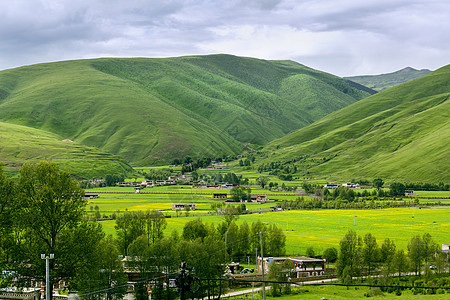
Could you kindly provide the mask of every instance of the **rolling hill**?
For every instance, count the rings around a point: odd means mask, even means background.
[[[6,172],[16,173],[25,161],[35,163],[41,160],[51,160],[61,167],[68,170],[77,177],[88,179],[99,178],[107,174],[127,174],[133,170],[124,160],[94,148],[78,144],[54,134],[45,131],[24,126],[0,122],[0,162],[4,163]]]
[[[160,59],[139,58],[127,59],[101,59],[69,61],[29,66],[0,72],[0,121],[22,125],[47,131],[119,156],[136,165],[144,165],[167,162],[174,158],[208,156],[213,157],[238,153],[244,142],[262,145],[291,131],[305,126],[332,112],[355,102],[375,92],[374,91],[347,80],[309,68],[291,61],[270,61],[224,55],[211,55]]]
[[[353,81],[377,91],[381,91],[386,89],[406,82],[415,79],[419,78],[431,72],[431,71],[427,69],[417,70],[411,67],[408,67],[392,73],[383,74],[379,75],[365,75],[361,76],[345,77],[347,79]]]
[[[330,179],[350,180],[354,178],[371,178],[382,177],[390,180],[433,181],[450,181],[450,110],[450,64],[416,80],[391,88],[346,107],[327,116],[309,126],[298,130],[268,144],[264,150],[269,151],[267,161],[276,160],[300,165],[305,174],[325,175]]]

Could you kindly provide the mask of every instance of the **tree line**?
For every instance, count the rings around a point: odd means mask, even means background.
[[[149,278],[177,272],[181,261],[186,262],[196,277],[218,278],[223,276],[224,263],[230,261],[232,257],[254,253],[254,248],[260,250],[260,232],[262,232],[264,252],[268,255],[282,255],[285,251],[285,237],[283,232],[273,224],[265,224],[258,221],[250,225],[245,222],[238,226],[235,222],[238,217],[234,214],[223,215],[224,220],[216,226],[203,223],[199,218],[186,223],[181,233],[175,231],[169,236],[164,236],[164,230],[167,224],[166,219],[162,213],[156,211],[138,212],[126,212],[117,216],[115,227],[117,238],[105,234],[100,223],[90,220],[85,212],[87,202],[84,198],[84,192],[68,172],[58,168],[54,163],[44,161],[36,164],[24,164],[20,170],[18,179],[7,178],[0,165],[0,268],[11,273],[0,280],[0,285],[10,286],[14,279],[14,285],[23,287],[44,281],[45,267],[45,260],[41,259],[41,254],[54,254],[54,259],[50,259],[51,281],[55,283],[62,280],[67,282],[68,288],[76,290],[88,298],[95,297],[90,291],[103,290],[106,299],[120,299],[126,291],[127,274],[121,259],[127,257],[128,267],[140,269],[139,278]],[[165,289],[162,284],[152,284],[155,295],[166,293],[168,299],[173,296],[174,290]],[[143,285],[136,288],[137,297],[146,294],[146,289]],[[202,290],[204,296],[208,290]]]
[[[373,209],[397,207],[407,207],[419,205],[419,201],[418,199],[406,201],[400,198],[360,198],[351,202],[347,200],[338,199],[334,201],[319,199],[321,198],[306,198],[302,196],[294,200],[285,200],[277,203],[277,206],[283,209],[351,209]],[[428,203],[425,205],[439,205],[439,202],[434,204]]]
[[[432,238],[429,233],[424,233],[422,236],[418,235],[413,236],[408,243],[406,251],[402,249],[398,249],[393,241],[388,238],[384,239],[383,243],[379,245],[375,236],[370,233],[368,233],[362,237],[357,235],[355,231],[349,230],[339,243],[340,248],[338,257],[336,263],[336,270],[338,275],[344,283],[352,283],[354,277],[365,275],[379,274],[377,285],[396,285],[400,283],[401,277],[409,272],[414,272],[417,276],[421,277],[423,272],[426,279],[430,279],[433,272],[440,276],[444,276],[449,265],[449,260],[448,253],[440,251],[439,246]],[[450,280],[448,284],[441,283],[443,285],[450,286]],[[414,281],[411,285],[417,285]]]

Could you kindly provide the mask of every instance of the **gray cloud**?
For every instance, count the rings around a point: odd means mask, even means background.
[[[160,1],[132,0],[77,0],[19,0],[7,2],[0,11],[0,70],[28,64],[60,60],[109,56],[118,57],[142,56],[149,57],[161,57],[216,53],[225,53],[269,59],[292,59],[307,65],[342,76],[358,74],[389,72],[407,66],[435,69],[448,63],[448,56],[450,29],[447,25],[450,15],[450,3],[445,0],[376,0],[370,1],[348,0],[227,0],[214,1],[210,0],[183,1],[179,0]]]

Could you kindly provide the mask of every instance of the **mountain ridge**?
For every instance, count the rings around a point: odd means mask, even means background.
[[[450,109],[450,64],[422,77],[384,91],[341,109],[304,128],[298,130],[268,144],[264,149],[271,152],[269,160],[278,160],[286,162],[299,162],[309,172],[317,175],[338,176],[348,179],[358,177],[380,177],[403,180],[450,180],[448,159],[450,139],[450,121],[448,113]]]
[[[53,132],[83,144],[120,156],[133,164],[142,165],[167,162],[174,158],[229,155],[238,153],[243,142],[262,145],[291,131],[311,123],[330,112],[355,102],[369,95],[369,90],[327,73],[320,72],[291,61],[270,61],[226,55],[211,55],[160,59],[144,58],[107,58],[59,62],[29,66],[0,72],[0,89],[2,96],[0,103],[0,120]],[[320,90],[314,87],[320,83]]]
[[[376,75],[364,75],[345,77],[344,78],[358,83],[375,90],[379,92],[386,89],[409,81],[415,79],[419,78],[430,73],[431,71],[427,69],[418,70],[411,67],[406,67],[402,69],[394,72]]]

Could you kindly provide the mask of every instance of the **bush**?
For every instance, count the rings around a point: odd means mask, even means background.
[[[370,297],[381,296],[383,295],[383,293],[380,288],[371,288],[368,292],[364,294],[366,297]]]

